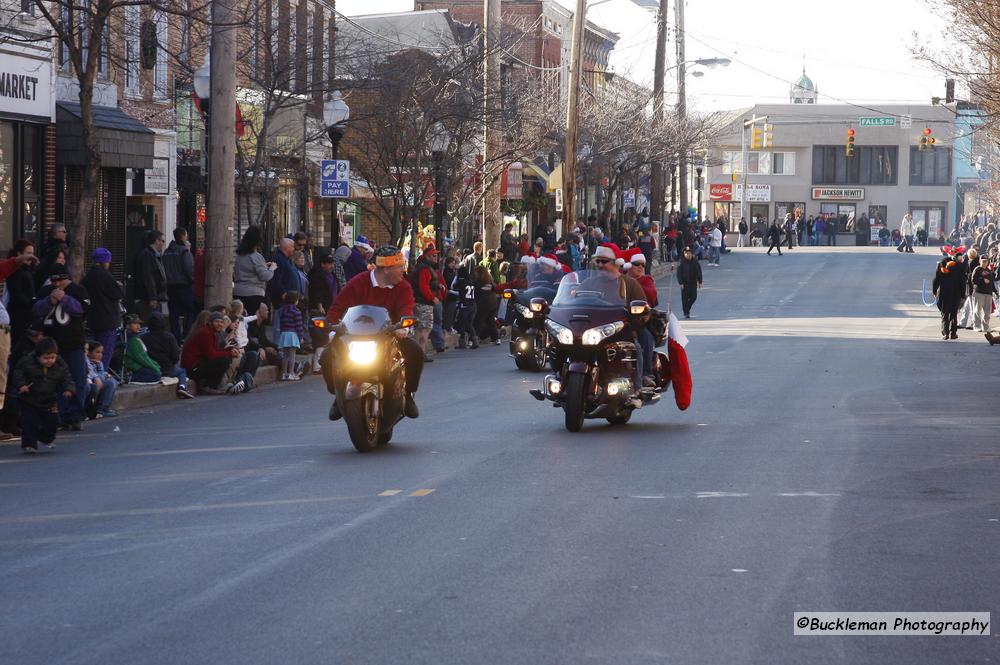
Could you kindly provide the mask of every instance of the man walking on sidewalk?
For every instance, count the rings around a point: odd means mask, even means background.
[[[766,254],[770,256],[772,249],[777,249],[779,256],[782,255],[781,248],[781,229],[778,225],[777,220],[774,220],[768,229],[767,234],[770,244]]]
[[[914,253],[913,246],[913,240],[916,228],[910,213],[906,213],[903,217],[900,228],[900,232],[902,236],[902,240],[897,247],[897,252]]]

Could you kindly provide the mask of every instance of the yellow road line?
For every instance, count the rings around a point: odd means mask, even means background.
[[[411,493],[409,496],[414,497],[421,497],[426,496],[430,494],[436,490],[433,489],[420,489]]]
[[[378,496],[394,496],[399,494],[403,491],[401,490],[386,490],[378,494]]]

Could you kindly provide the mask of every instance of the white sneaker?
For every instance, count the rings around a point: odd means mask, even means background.
[[[179,384],[179,379],[175,377],[169,377],[165,376],[161,378],[161,384],[166,386],[175,385]]]

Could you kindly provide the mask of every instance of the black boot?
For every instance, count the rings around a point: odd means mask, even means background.
[[[414,419],[419,417],[419,411],[417,406],[411,393],[407,393],[405,400],[404,410],[404,414],[406,417]]]

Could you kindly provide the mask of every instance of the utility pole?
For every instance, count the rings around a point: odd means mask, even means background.
[[[567,123],[563,172],[564,203],[563,208],[563,236],[574,226],[576,210],[575,191],[576,177],[575,173],[578,137],[579,91],[581,80],[583,45],[585,32],[587,4],[585,0],[578,0],[573,24],[571,57],[567,97]]]
[[[215,0],[211,5],[212,32],[211,37],[211,95],[212,111],[210,115],[210,167],[209,180],[212,190],[209,195],[206,240],[205,305],[227,304],[232,298],[232,279],[234,248],[232,223],[235,217],[235,185],[236,47],[236,29],[241,19],[232,4],[235,0]]]
[[[684,0],[675,0],[676,60],[678,94],[677,113],[683,131],[686,120],[686,92],[685,83],[686,77],[685,52],[684,4]],[[680,200],[681,215],[685,214],[689,208],[687,147],[682,145],[679,162]]]
[[[663,119],[664,84],[665,76],[667,24],[668,0],[661,0],[657,16],[657,35],[654,70],[653,105],[653,121],[654,127],[659,126]],[[651,218],[663,222],[664,218],[664,192],[665,188],[662,155],[658,155],[651,163]]]
[[[484,150],[482,168],[482,215],[481,224],[483,240],[487,247],[499,247],[501,214],[499,178],[488,177],[487,172],[498,167],[501,137],[493,122],[499,116],[500,106],[503,102],[501,90],[500,75],[499,42],[501,31],[501,0],[484,0],[484,79],[483,112]]]

